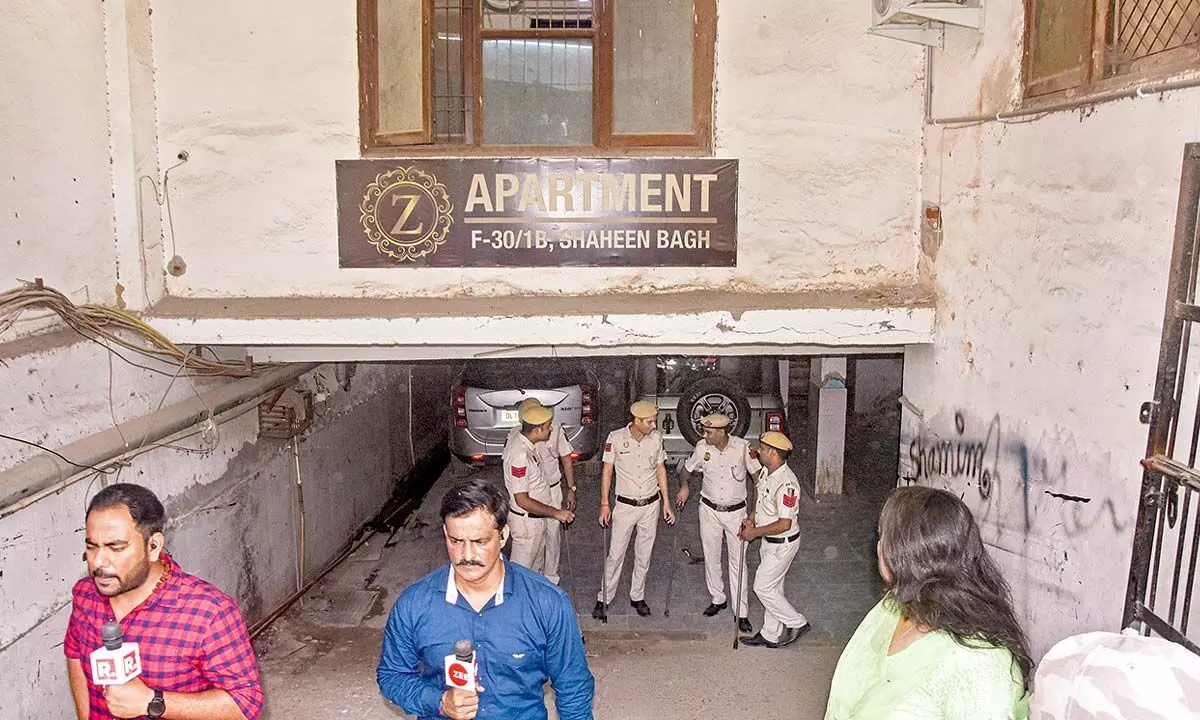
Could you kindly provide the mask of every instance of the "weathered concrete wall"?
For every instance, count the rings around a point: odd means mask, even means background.
[[[851,412],[856,415],[869,415],[885,414],[898,409],[895,405],[895,399],[902,386],[903,374],[903,363],[901,358],[851,358],[854,365],[853,391],[854,403]]]
[[[917,257],[914,224],[919,171],[921,54],[917,48],[866,36],[867,5],[794,0],[722,1],[719,6],[716,93],[716,155],[740,159],[739,266],[735,269],[471,269],[337,270],[334,160],[359,157],[355,4],[312,3],[300,14],[282,0],[246,4],[220,0],[204,4],[164,3],[154,8],[153,25],[162,162],[186,148],[192,159],[172,175],[172,206],[178,251],[189,263],[185,276],[167,279],[170,294],[186,296],[439,296],[528,294],[531,287],[545,293],[586,294],[705,288],[757,291],[827,286],[913,283]]]
[[[976,511],[998,559],[1008,571],[1037,654],[1067,635],[1088,630],[1119,629],[1147,429],[1138,422],[1139,403],[1151,399],[1184,141],[1196,139],[1200,92],[1191,90],[1063,112],[1029,122],[988,122],[962,129],[934,127],[927,130],[925,200],[941,205],[945,230],[934,263],[938,296],[936,344],[906,352],[904,392],[912,405],[905,418],[900,474],[907,479],[960,492]],[[950,30],[945,51],[935,55],[935,117],[994,112],[1013,106],[1019,69],[1021,2],[992,3],[983,34]]]
[[[0,266],[6,287],[16,274],[28,279],[38,276],[55,279],[53,283],[81,301],[112,302],[115,298],[116,251],[113,230],[114,207],[107,116],[103,4],[58,0],[17,0],[7,4],[0,20],[0,66],[7,69],[0,77],[0,155],[4,166],[0,176],[0,197],[4,208],[0,215]]]
[[[407,434],[415,426],[412,446],[421,454],[443,444],[448,415],[424,399],[446,383],[442,366],[360,365],[347,392],[334,381],[339,369],[329,364],[302,378],[301,384],[315,389],[318,374],[329,393],[323,412],[299,442],[257,438],[257,414],[251,411],[220,424],[219,444],[209,452],[199,453],[197,438],[184,439],[134,458],[118,479],[147,484],[166,502],[170,518],[166,547],[186,570],[211,581],[236,598],[249,622],[260,619],[332,560],[367,519],[375,514],[412,463]],[[0,673],[25,690],[0,706],[0,719],[58,718],[68,713],[70,704],[60,645],[69,613],[71,585],[85,572],[82,563],[84,507],[102,483],[85,479],[0,519]],[[104,429],[108,424],[106,386],[88,374],[106,375],[106,366],[41,355],[14,359],[38,368],[39,373],[20,373],[10,395],[32,395],[38,402],[9,411],[16,426],[46,442],[60,444],[46,418],[68,417],[46,387],[45,370],[54,367],[56,376],[75,377],[80,408],[71,435]],[[299,492],[304,500],[304,577],[299,576]],[[410,376],[421,419],[409,423]],[[169,378],[142,378],[161,395]],[[129,386],[118,382],[114,396],[128,396]],[[405,448],[398,461],[390,451],[395,444]],[[89,404],[104,411],[87,414]]]

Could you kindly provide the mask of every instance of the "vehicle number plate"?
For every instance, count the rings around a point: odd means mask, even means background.
[[[503,409],[499,411],[499,419],[501,423],[517,424],[520,422],[519,417],[519,411],[514,409],[512,410]]]

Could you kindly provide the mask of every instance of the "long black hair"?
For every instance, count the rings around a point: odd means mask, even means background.
[[[880,518],[881,558],[887,569],[888,601],[898,604],[902,615],[917,624],[950,633],[960,645],[967,647],[995,646],[1007,648],[1020,669],[1026,688],[1030,683],[1033,664],[1026,637],[1014,612],[1010,588],[997,564],[984,547],[978,527],[969,509],[959,498],[947,491],[919,486],[895,489],[885,502]]]

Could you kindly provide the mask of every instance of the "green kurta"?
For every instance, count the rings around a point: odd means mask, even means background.
[[[967,648],[958,644],[949,633],[938,631],[922,637],[895,655],[888,656],[887,651],[900,617],[898,609],[890,609],[888,601],[881,601],[866,616],[843,651],[833,677],[825,720],[1026,720],[1027,698],[1019,671],[1007,648]]]

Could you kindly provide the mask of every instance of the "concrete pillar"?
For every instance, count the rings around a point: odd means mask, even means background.
[[[151,26],[151,0],[111,0],[104,4],[110,145],[114,209],[114,232],[117,260],[118,304],[132,310],[145,310],[165,295],[164,269],[165,265],[161,203],[165,200],[162,179],[159,175],[157,111]]]
[[[842,493],[844,464],[848,391],[846,385],[847,361],[844,356],[815,358],[811,364],[811,379],[810,404],[816,404],[815,492],[820,493]]]

